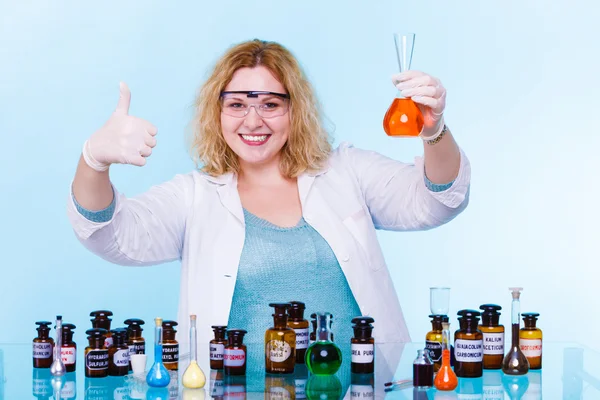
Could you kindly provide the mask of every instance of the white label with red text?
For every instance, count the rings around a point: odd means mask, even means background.
[[[522,337],[519,341],[521,350],[525,356],[529,358],[540,357],[542,354],[542,339],[522,339]]]
[[[351,354],[352,352],[351,361],[353,363],[359,363],[361,364],[372,363],[374,359],[374,344],[351,344]]]
[[[240,367],[244,365],[246,360],[246,354],[244,350],[238,349],[224,349],[224,355],[223,360],[224,362],[224,366],[233,367]]]
[[[67,365],[72,365],[76,363],[76,348],[72,347],[62,347],[61,350],[61,358],[64,364]]]
[[[468,363],[482,362],[483,358],[483,340],[470,340],[456,339],[454,352],[455,352],[455,360],[459,362],[470,362]]]

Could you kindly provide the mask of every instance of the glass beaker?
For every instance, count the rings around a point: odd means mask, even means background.
[[[450,287],[430,287],[430,310],[433,315],[447,315],[449,312],[449,303]]]
[[[388,109],[384,117],[383,126],[387,136],[415,137],[419,136],[423,128],[424,120],[421,112],[417,105],[411,99],[403,97],[398,90],[396,97]],[[394,36],[398,64],[400,72],[409,71],[411,63],[415,37],[415,33],[396,33]]]

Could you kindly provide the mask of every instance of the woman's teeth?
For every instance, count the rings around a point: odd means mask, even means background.
[[[258,136],[256,135],[241,135],[244,140],[248,141],[259,142],[263,141],[267,139],[268,135],[262,135]]]

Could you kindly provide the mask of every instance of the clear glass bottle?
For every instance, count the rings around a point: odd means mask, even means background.
[[[538,370],[542,368],[542,341],[543,337],[542,330],[536,327],[536,322],[540,314],[538,313],[523,313],[522,315],[524,323],[524,327],[520,329],[519,337],[520,339],[520,349],[526,357],[530,365],[530,370]]]
[[[33,368],[50,368],[53,361],[54,339],[49,337],[51,321],[36,321],[38,336],[33,339]]]
[[[191,314],[190,317],[190,356],[191,358],[190,363],[186,369],[183,376],[182,381],[184,387],[190,389],[198,389],[203,388],[206,382],[206,378],[202,370],[197,363],[197,340],[196,315]]]
[[[56,318],[56,326],[55,324],[56,335],[53,359],[53,361],[50,367],[50,371],[53,376],[58,377],[63,376],[66,372],[66,368],[62,360],[61,354],[62,346],[62,316],[58,315]]]
[[[113,343],[108,349],[109,359],[108,374],[111,376],[124,376],[128,374],[129,368],[129,348],[126,340],[127,330],[124,328],[118,328],[111,331]]]
[[[458,318],[460,329],[455,332],[455,340],[454,344],[455,352],[455,357],[454,370],[457,377],[472,378],[482,377],[483,368],[483,334],[478,328],[480,313],[479,311],[466,309],[458,312],[459,318]]]
[[[224,351],[225,347],[228,343],[226,338],[227,326],[213,325],[212,327],[214,334],[214,339],[211,340],[209,344],[210,358],[210,368],[214,370],[220,370],[224,368],[223,363]]]
[[[100,328],[86,330],[87,338],[89,343],[84,352],[85,374],[86,377],[91,378],[106,377],[108,374],[108,361],[109,363],[108,349],[104,347],[107,330]]]
[[[243,339],[247,331],[242,329],[229,329],[227,332],[227,336],[228,342],[224,350],[224,356],[223,361],[224,371],[226,376],[235,375],[245,375],[246,371],[247,349],[243,343]]]
[[[413,387],[433,387],[433,363],[425,352],[426,350],[419,349],[417,352],[417,356],[413,363]]]
[[[509,288],[512,294],[512,308],[511,312],[512,332],[512,339],[511,348],[503,359],[502,370],[505,374],[512,375],[525,375],[529,370],[529,363],[526,357],[521,350],[519,345],[520,317],[520,294],[523,288]]]
[[[372,336],[374,318],[366,316],[362,316],[352,319],[353,328],[354,332],[354,336],[351,340],[351,372],[361,374],[373,373],[374,371],[375,342]]]
[[[163,344],[162,349],[163,353],[162,358],[164,366],[167,370],[174,371],[178,371],[179,359],[179,344],[175,337],[177,332],[175,328],[178,324],[176,321],[167,320],[162,322],[163,332]]]
[[[445,321],[442,324],[442,364],[434,380],[434,385],[437,390],[444,391],[452,391],[458,386],[458,379],[451,366],[451,361],[450,330],[450,323]]]
[[[306,350],[309,345],[309,322],[304,317],[305,303],[297,301],[291,301],[288,311],[289,316],[287,324],[289,328],[291,328],[295,331],[296,337],[296,364],[304,364]]]
[[[92,311],[90,314],[91,317],[94,317],[91,321],[93,328],[105,329],[107,333],[106,334],[104,346],[107,349],[113,342],[112,335],[110,331],[111,329],[111,321],[112,321],[109,317],[113,315],[112,311],[106,310],[100,310],[96,311]]]
[[[62,340],[61,357],[66,369],[66,372],[72,372],[76,371],[77,348],[76,344],[73,340],[74,330],[77,327],[73,324],[69,323],[62,324]]]
[[[330,320],[331,313],[326,312],[324,313],[317,313],[317,323],[316,340],[308,349],[306,355],[306,364],[310,372],[314,375],[331,375],[336,373],[340,368],[342,361],[342,353],[337,345],[331,341]]]
[[[155,318],[155,332],[154,355],[154,363],[146,377],[146,381],[150,387],[159,387],[157,388],[167,387],[170,381],[170,376],[162,361],[162,351],[163,339],[162,318]]]
[[[274,325],[265,332],[265,368],[267,373],[278,374],[290,374],[294,372],[295,358],[296,332],[287,326],[288,318],[287,310],[291,305],[288,303],[270,303],[269,306],[274,308],[274,314],[272,314],[274,321]]]
[[[504,356],[504,343],[505,331],[504,326],[499,324],[501,306],[493,304],[484,304],[479,307],[482,311],[482,320],[479,329],[483,334],[483,369],[501,369]]]
[[[431,320],[432,328],[426,335],[425,348],[428,353],[429,357],[434,364],[434,372],[438,372],[442,364],[442,324],[444,315],[435,315],[433,314],[428,317],[433,319]]]

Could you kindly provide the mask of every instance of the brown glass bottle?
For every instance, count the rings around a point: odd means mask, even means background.
[[[542,368],[542,341],[543,337],[542,330],[536,327],[536,322],[540,314],[538,313],[521,313],[524,323],[524,327],[520,329],[519,337],[520,339],[520,348],[529,361],[531,371],[532,370],[538,370]]]
[[[53,338],[49,337],[50,325],[53,323],[49,321],[36,321],[38,336],[33,339],[33,368],[50,368],[53,362],[54,344]]]
[[[101,328],[94,328],[86,331],[87,337],[89,344],[85,349],[84,357],[85,371],[85,376],[90,378],[105,377],[108,375],[108,367],[109,361],[108,350],[104,347],[107,331]]]
[[[296,364],[304,364],[306,351],[309,345],[309,322],[304,317],[305,303],[297,301],[292,301],[288,310],[289,317],[287,325],[295,331],[296,337]]]
[[[210,358],[210,368],[214,370],[219,370],[223,369],[223,359],[225,346],[227,345],[227,341],[225,337],[227,329],[227,326],[213,325],[212,327],[214,334],[214,339],[211,340],[209,344]]]
[[[143,329],[141,326],[145,324],[144,320],[138,319],[128,319],[123,322],[127,325],[127,333],[126,337],[127,343],[129,350],[129,355],[136,354],[145,354],[145,340],[142,336]],[[129,362],[128,370],[131,371],[131,362]]]
[[[457,314],[461,317],[458,318],[460,329],[455,332],[455,339],[454,346],[455,358],[454,371],[457,377],[474,378],[482,376],[483,370],[483,334],[478,328],[480,312],[475,310],[460,310]]]
[[[483,335],[483,369],[501,369],[504,357],[505,327],[499,324],[501,306],[493,304],[484,304],[479,307],[482,311],[481,318],[481,323],[479,327]]]
[[[223,357],[224,371],[225,375],[245,375],[246,371],[246,359],[247,349],[243,342],[243,338],[247,331],[242,329],[229,329],[227,332],[227,336],[228,342],[224,349],[224,359]]]
[[[274,308],[274,312],[272,315],[274,319],[273,327],[269,328],[265,333],[265,369],[267,373],[276,374],[289,374],[293,373],[295,364],[295,356],[296,336],[295,331],[287,326],[288,318],[287,310],[291,305],[288,303],[270,303],[269,306]]]
[[[123,376],[128,374],[129,368],[129,348],[126,341],[127,329],[125,328],[118,328],[111,331],[113,340],[113,344],[108,349],[108,375],[113,376]]]
[[[372,317],[364,316],[352,318],[354,336],[351,340],[351,372],[355,374],[370,374],[374,372],[375,341],[372,335],[374,319]]]
[[[432,318],[431,322],[432,326],[432,330],[426,334],[425,350],[427,351],[429,357],[433,363],[434,372],[437,372],[440,368],[442,364],[442,326],[443,318],[447,316],[444,315],[429,315],[429,318]]]
[[[162,361],[166,369],[172,371],[178,371],[179,351],[179,344],[176,338],[176,331],[175,327],[179,324],[175,321],[167,320],[162,322],[163,332]]]
[[[76,344],[73,340],[74,329],[76,329],[76,325],[69,323],[63,323],[62,326],[62,337],[61,354],[61,358],[65,367],[67,372],[72,372],[76,371],[76,367],[77,349]]]
[[[106,334],[104,346],[107,349],[113,342],[112,335],[110,331],[111,327],[111,321],[112,321],[109,317],[113,315],[112,311],[104,310],[100,310],[96,311],[90,312],[90,316],[95,318],[91,319],[93,328],[98,328],[106,330]]]

